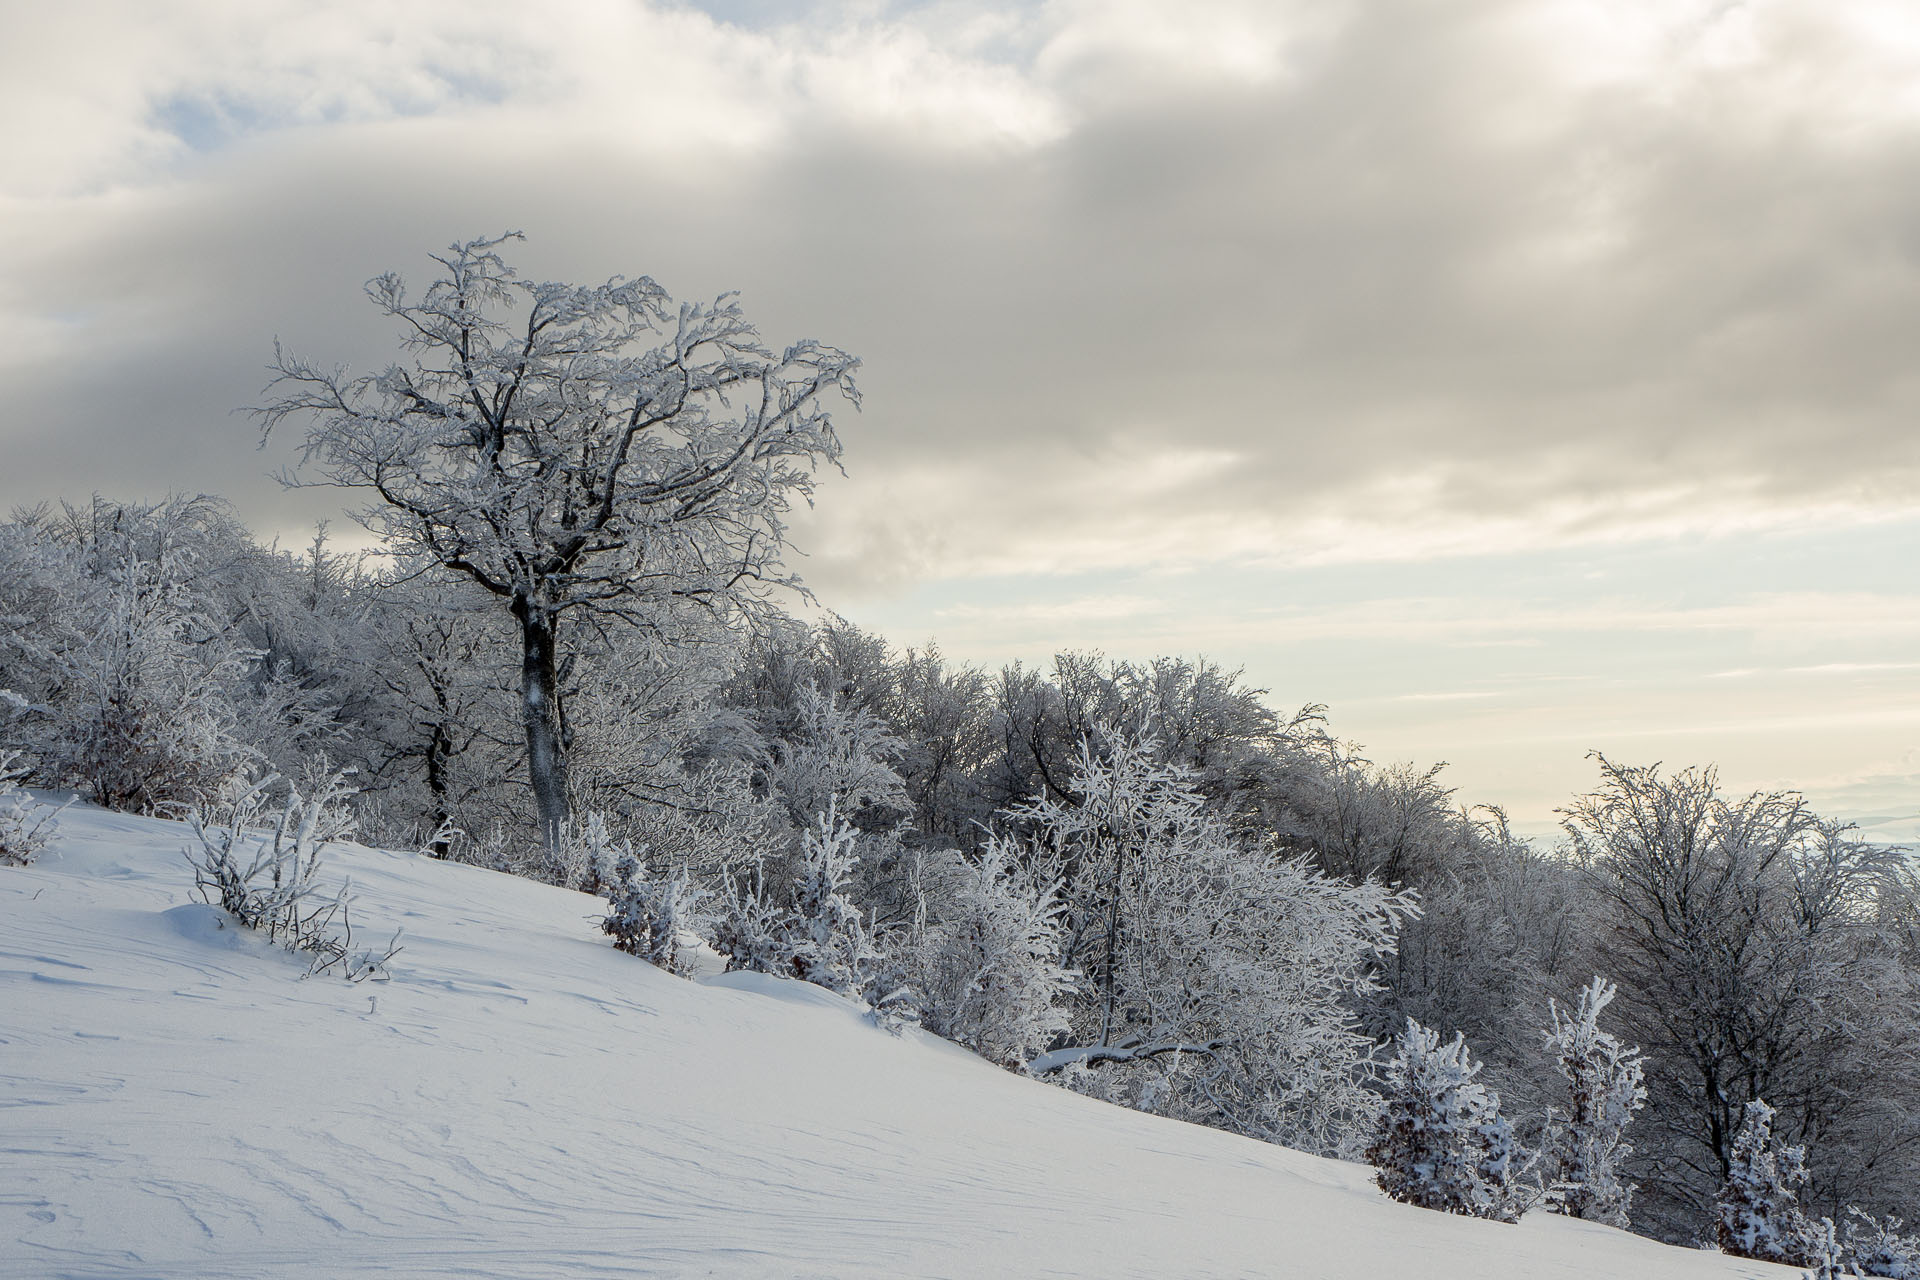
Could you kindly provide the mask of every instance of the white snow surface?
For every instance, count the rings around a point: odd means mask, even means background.
[[[740,973],[687,982],[615,951],[596,929],[598,900],[483,870],[351,845],[334,848],[328,870],[353,877],[358,932],[368,942],[405,929],[390,983],[302,977],[304,965],[191,899],[184,826],[75,806],[40,863],[0,870],[0,1277],[1096,1276],[1701,1280],[1797,1274],[1535,1212],[1514,1227],[1394,1205],[1372,1186],[1370,1170],[1105,1105],[1004,1071],[918,1031],[893,1038],[833,994],[800,984]]]

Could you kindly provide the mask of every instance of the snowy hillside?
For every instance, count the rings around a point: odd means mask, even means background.
[[[473,868],[351,846],[335,850],[330,867],[353,876],[362,936],[406,930],[390,983],[302,978],[304,966],[191,900],[184,826],[75,807],[39,864],[0,868],[0,1277],[529,1276],[1196,1276],[1604,1278],[1791,1277],[1784,1269],[1662,1246],[1611,1229],[1535,1214],[1517,1228],[1394,1205],[1372,1188],[1368,1170],[1102,1105],[1007,1073],[927,1036],[894,1039],[818,988],[740,974],[687,983],[614,951],[594,928],[594,899]]]

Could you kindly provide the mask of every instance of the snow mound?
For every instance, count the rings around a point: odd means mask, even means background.
[[[75,807],[40,863],[0,870],[0,1277],[1241,1276],[1694,1280],[1796,1274],[1536,1213],[1515,1227],[1397,1206],[1372,1187],[1370,1170],[1109,1107],[1003,1071],[919,1032],[894,1038],[821,989],[743,973],[685,982],[613,950],[597,932],[595,899],[485,871],[351,845],[335,848],[328,869],[355,882],[355,926],[370,938],[405,929],[389,983],[301,977],[303,966],[191,900],[182,825]]]

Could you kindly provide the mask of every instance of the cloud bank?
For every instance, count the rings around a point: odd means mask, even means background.
[[[42,6],[13,17],[0,108],[37,124],[8,143],[0,349],[13,390],[5,498],[159,485],[218,487],[260,515],[280,508],[236,408],[254,397],[273,333],[322,358],[378,361],[393,341],[357,296],[358,281],[463,236],[523,227],[530,272],[572,279],[647,272],[687,296],[740,287],[772,339],[820,335],[864,356],[869,409],[846,423],[851,479],[831,482],[806,532],[823,586],[852,590],[945,575],[1262,558],[1293,562],[1471,553],[1529,538],[1551,542],[1851,518],[1906,507],[1920,463],[1909,334],[1920,240],[1920,25],[1898,4],[1548,3],[853,5],[667,7],[578,0],[562,4]]]

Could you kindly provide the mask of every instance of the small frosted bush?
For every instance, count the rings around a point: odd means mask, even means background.
[[[1796,1189],[1807,1181],[1803,1147],[1778,1145],[1772,1135],[1773,1108],[1759,1099],[1748,1103],[1732,1149],[1729,1174],[1717,1197],[1715,1208],[1718,1243],[1724,1254],[1801,1267],[1814,1262],[1813,1227],[1798,1205]]]
[[[56,818],[61,808],[36,802],[18,786],[26,770],[15,768],[18,752],[0,753],[0,865],[28,866],[36,859],[57,828]]]
[[[1874,1277],[1883,1280],[1920,1280],[1920,1235],[1902,1235],[1902,1220],[1892,1217],[1881,1220],[1855,1208],[1850,1210],[1846,1233],[1847,1249],[1851,1256],[1854,1273],[1862,1277]]]
[[[309,974],[334,971],[351,980],[386,976],[386,963],[398,952],[397,938],[383,950],[354,948],[349,912],[351,884],[327,893],[318,883],[321,855],[328,844],[346,837],[354,824],[343,803],[355,792],[344,783],[346,770],[329,773],[310,801],[292,786],[277,815],[270,813],[264,792],[279,779],[269,777],[227,805],[218,821],[201,807],[189,809],[186,817],[200,848],[185,850],[201,900],[218,905],[245,927],[259,931],[288,950],[313,956]]]
[[[810,982],[864,1003],[878,1024],[897,1032],[917,1017],[917,998],[898,958],[884,952],[846,892],[857,864],[856,834],[832,802],[805,834],[800,872],[790,906],[770,900],[759,877],[749,889],[737,887],[714,925],[714,947],[727,957],[727,969],[763,972]]]
[[[616,949],[638,956],[669,972],[685,977],[693,976],[694,964],[681,943],[682,933],[699,933],[698,901],[704,895],[692,886],[685,868],[673,877],[650,877],[636,854],[629,849],[619,858],[605,892],[610,910],[602,921],[602,930],[613,938]]]
[[[1396,1200],[1437,1210],[1507,1222],[1515,1222],[1526,1205],[1515,1167],[1517,1151],[1509,1122],[1500,1114],[1498,1095],[1475,1081],[1481,1064],[1472,1062],[1461,1034],[1442,1046],[1438,1034],[1410,1018],[1398,1042],[1398,1056],[1387,1066],[1387,1097],[1376,1138],[1367,1151],[1379,1187]]]

